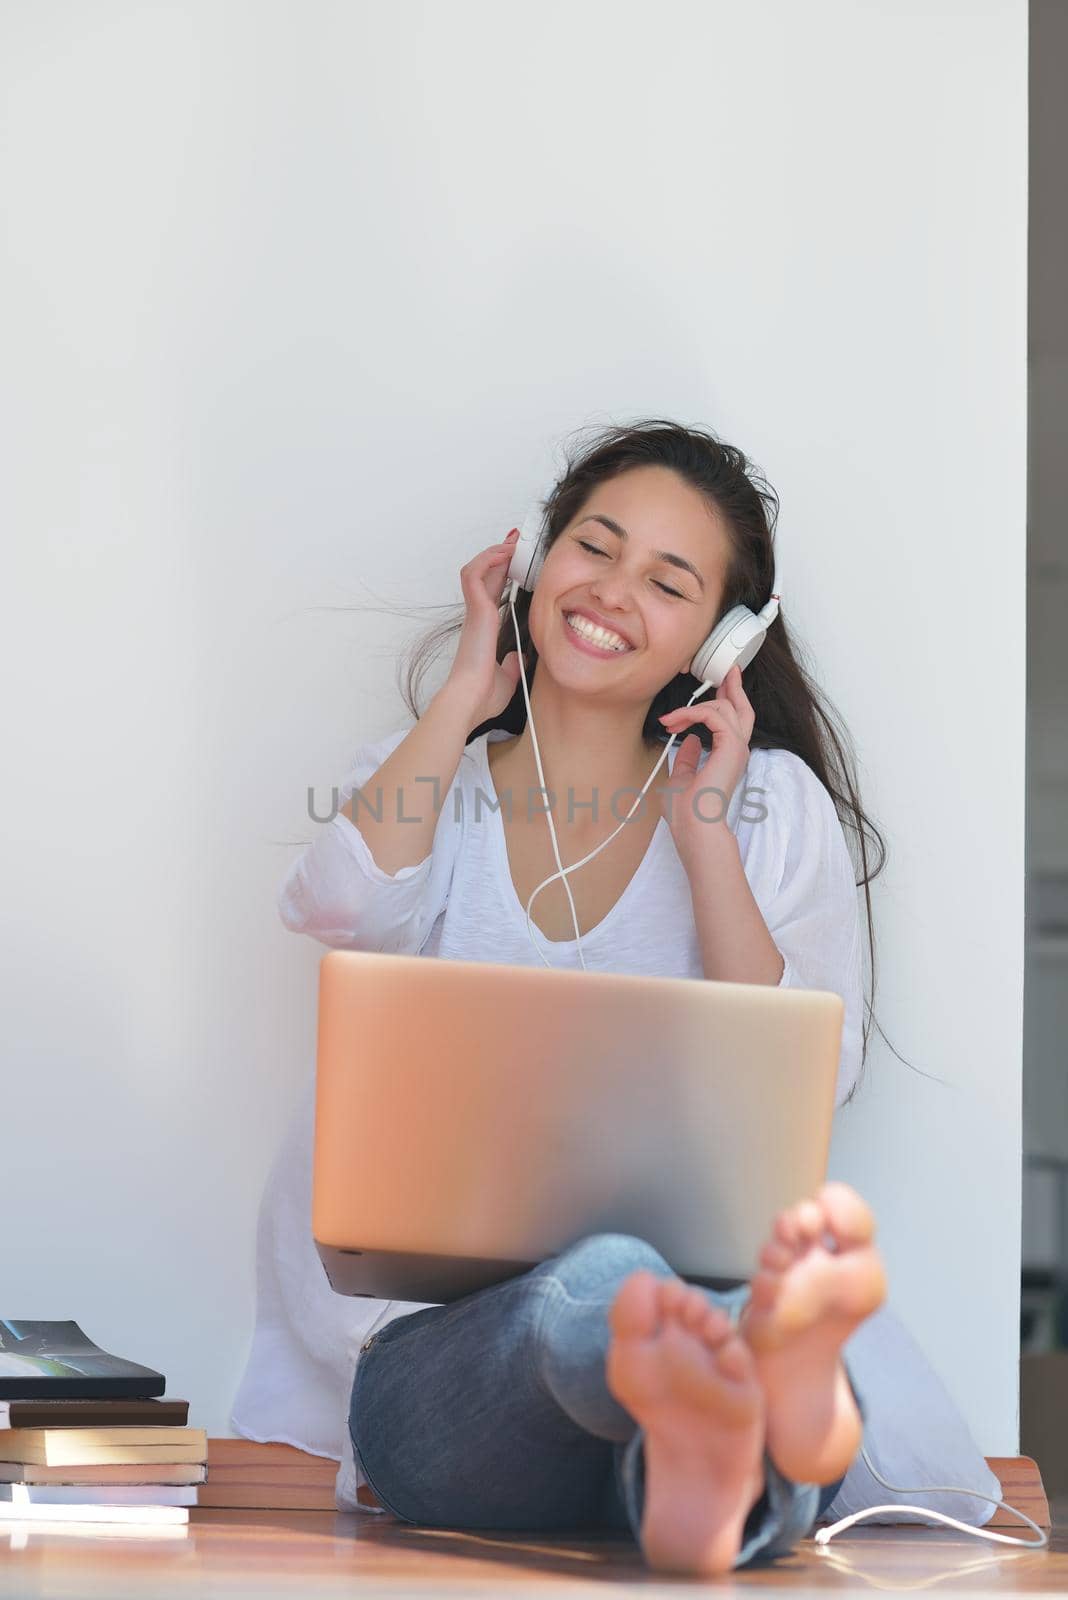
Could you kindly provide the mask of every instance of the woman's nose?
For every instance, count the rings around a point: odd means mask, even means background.
[[[617,569],[610,573],[601,573],[591,587],[591,597],[600,602],[606,612],[610,610],[626,614],[631,608],[630,580]]]

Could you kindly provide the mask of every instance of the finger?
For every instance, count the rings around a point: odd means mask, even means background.
[[[461,574],[478,575],[510,554],[511,546],[491,546],[474,557],[461,568]]]
[[[715,699],[721,701],[725,700],[734,703],[735,686],[740,680],[740,670],[735,663],[729,670],[717,688],[715,694]]]
[[[674,782],[681,782],[684,786],[696,773],[701,750],[701,743],[698,736],[687,734],[677,747],[672,776]],[[689,744],[692,736],[694,741],[693,745]]]
[[[506,578],[508,569],[505,553],[493,552],[476,558],[461,569],[461,587],[465,595],[472,589],[487,589],[495,581],[503,583]]]
[[[717,690],[717,698],[726,698],[743,720],[746,715],[756,716],[743,686],[741,669],[736,664],[728,673]]]
[[[756,713],[748,695],[742,687],[742,675],[737,667],[733,667],[719,687],[719,693],[724,699],[716,699],[715,706],[730,706],[736,721],[740,737],[749,742],[756,724]]]
[[[506,572],[509,564],[509,552],[505,550],[494,550],[485,553],[484,558],[480,558],[480,562],[476,575],[481,575],[494,572],[495,569],[504,569]]]
[[[697,722],[709,727],[710,731],[722,731],[726,728],[741,737],[742,733],[737,714],[730,702],[706,702],[702,705],[676,709],[660,719],[668,731],[678,731]]]
[[[473,558],[462,570],[471,571],[484,570],[500,561],[506,557],[510,557],[514,549],[514,541],[507,540],[488,547]]]

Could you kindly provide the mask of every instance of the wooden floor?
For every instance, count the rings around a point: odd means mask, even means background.
[[[927,1525],[855,1526],[823,1548],[807,1537],[792,1555],[762,1567],[743,1568],[715,1580],[665,1579],[648,1569],[630,1540],[473,1534],[416,1528],[383,1516],[314,1510],[201,1507],[190,1512],[190,1525],[154,1539],[8,1529],[0,1532],[0,1596],[169,1600],[173,1596],[243,1600],[263,1596],[435,1596],[508,1594],[613,1595],[639,1588],[647,1596],[697,1591],[837,1590],[946,1588],[956,1597],[1010,1590],[1068,1593],[1068,1501],[1053,1503],[1054,1526],[1049,1548],[1034,1552]],[[1033,1462],[992,1461],[1009,1500],[1046,1524],[1046,1503]],[[313,1475],[323,1484],[334,1468],[276,1446],[253,1447],[269,1464],[256,1474],[259,1493],[272,1493],[263,1472],[293,1476],[292,1458],[307,1463],[304,1489]],[[1000,1512],[992,1529],[1035,1535]],[[235,1441],[212,1442],[232,1446],[216,1470],[236,1471]],[[226,1493],[226,1474],[216,1486]]]

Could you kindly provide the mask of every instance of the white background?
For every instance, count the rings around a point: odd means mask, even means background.
[[[2,1316],[76,1319],[101,1344],[161,1369],[197,1424],[222,1434],[252,1334],[254,1225],[263,1178],[313,1059],[318,946],[284,931],[273,896],[310,823],[306,788],[328,794],[362,741],[406,724],[394,660],[419,625],[343,609],[375,598],[408,605],[459,602],[459,566],[510,528],[559,465],[575,427],[659,415],[709,427],[753,456],[781,495],[780,565],[789,616],[859,746],[864,798],[887,835],[891,863],[876,885],[880,1023],[915,1073],[876,1039],[858,1099],[840,1114],[831,1168],[873,1203],[896,1309],[922,1344],[988,1455],[1016,1454],[1020,1212],[1025,562],[1026,4],[767,2],[555,0],[540,4],[38,3],[2,11],[4,254],[2,262],[5,783]]]

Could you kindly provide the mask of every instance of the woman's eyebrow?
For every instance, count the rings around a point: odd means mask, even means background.
[[[699,571],[688,561],[676,554],[664,551],[654,550],[652,553],[655,559],[662,560],[693,575],[699,584],[703,593],[705,589],[705,583]],[[580,526],[589,521],[599,522],[624,541],[629,537],[628,532],[613,520],[602,514],[592,514],[581,521]]]

